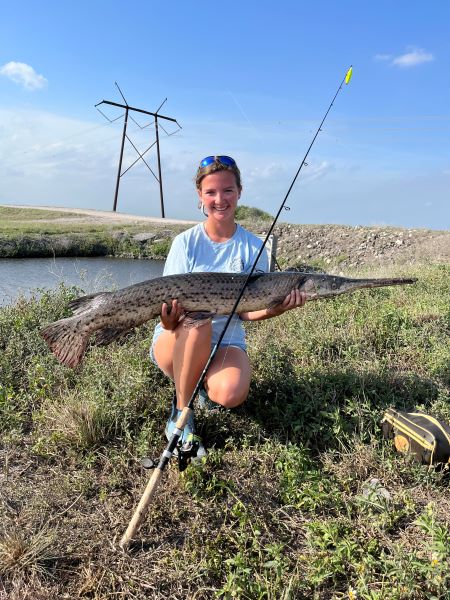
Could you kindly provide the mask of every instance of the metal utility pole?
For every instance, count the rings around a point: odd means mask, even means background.
[[[181,129],[176,119],[158,114],[161,108],[168,98],[164,100],[155,113],[138,108],[130,106],[127,102],[117,82],[115,84],[120,92],[125,104],[104,100],[95,105],[95,106],[103,116],[112,122],[97,106],[105,104],[125,109],[124,122],[121,145],[115,191],[113,205],[113,211],[116,211],[121,177],[141,159],[153,175],[159,184],[160,194],[161,217],[165,218],[162,180],[161,159],[159,137],[158,119],[163,119],[175,123],[179,129],[169,134],[165,130],[160,123],[159,125],[168,136],[172,135]],[[141,127],[129,113],[131,111],[155,117],[154,118],[156,140],[141,154],[127,134],[127,127],[129,118],[135,122],[142,130],[148,126]],[[129,141],[139,156],[126,170],[122,172],[122,167],[125,139]],[[156,144],[157,151],[158,177],[153,171],[144,158],[144,155]]]
[[[159,180],[160,192],[161,212],[162,218],[165,218],[163,195],[162,178],[161,167],[160,154],[159,139],[158,116],[158,112],[166,101],[168,99],[166,98],[157,110],[154,117],[155,119],[155,123],[156,145],[157,149],[158,167]]]
[[[128,114],[129,110],[126,106],[125,112],[123,132],[121,146],[119,162],[117,178],[113,206],[113,211],[116,211],[117,205],[117,200],[118,196],[122,165],[124,146],[125,142],[127,125],[128,121]]]

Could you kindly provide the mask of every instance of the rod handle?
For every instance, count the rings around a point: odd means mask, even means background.
[[[120,540],[119,545],[123,551],[127,549],[131,541],[142,522],[147,512],[148,506],[156,491],[163,472],[160,468],[156,468],[148,482],[144,492],[136,509],[124,535]]]
[[[159,464],[154,470],[152,475],[148,482],[143,494],[136,509],[125,533],[118,544],[122,550],[126,550],[130,542],[136,533],[146,515],[150,502],[155,494],[164,469],[172,455],[175,442],[175,436],[173,435],[162,455]],[[183,409],[176,422],[176,429],[183,430],[193,410],[186,405]]]

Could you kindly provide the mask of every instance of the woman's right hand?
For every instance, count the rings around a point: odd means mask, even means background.
[[[172,302],[170,312],[167,303],[162,303],[161,316],[161,324],[164,330],[174,330],[178,326],[180,319],[184,313],[183,309],[181,305],[176,298]]]

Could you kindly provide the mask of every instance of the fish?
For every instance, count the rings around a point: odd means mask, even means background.
[[[167,303],[170,308],[172,300],[177,299],[184,309],[184,322],[186,327],[199,326],[216,315],[230,314],[248,275],[244,273],[196,272],[192,273],[163,276],[132,285],[116,291],[97,293],[83,296],[70,302],[69,307],[73,312],[73,316],[61,319],[45,327],[40,333],[55,356],[62,364],[74,368],[81,362],[91,336],[95,334],[94,345],[105,345],[120,338],[135,328],[160,315],[162,304]],[[406,278],[355,279],[315,272],[298,272],[293,270],[267,273],[255,273],[251,275],[236,310],[236,314],[270,308],[280,304],[294,288],[305,293],[308,301],[331,298],[360,289],[416,283],[416,279]]]

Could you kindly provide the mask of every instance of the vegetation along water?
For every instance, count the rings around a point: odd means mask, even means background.
[[[153,321],[132,332],[120,345],[91,348],[75,371],[57,362],[39,333],[44,324],[69,316],[68,303],[82,292],[67,285],[36,298],[22,299],[0,310],[0,594],[2,600],[81,598],[271,599],[341,599],[388,600],[449,598],[450,548],[449,470],[418,465],[395,453],[381,435],[379,422],[386,408],[421,409],[444,421],[450,422],[449,264],[416,255],[414,264],[358,268],[357,276],[418,278],[415,285],[364,291],[325,302],[313,302],[280,318],[248,325],[249,352],[254,371],[249,399],[242,408],[227,412],[197,412],[203,437],[212,446],[204,463],[181,474],[172,464],[139,534],[140,541],[129,554],[118,553],[117,544],[149,476],[138,465],[141,456],[158,456],[165,445],[163,432],[172,394],[171,385],[147,357]],[[383,494],[372,491],[371,480],[379,480]]]

